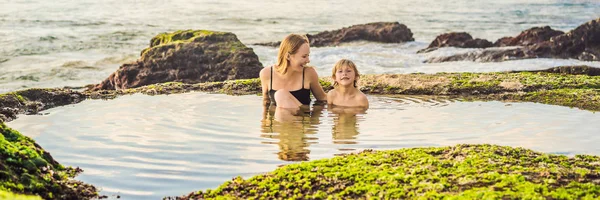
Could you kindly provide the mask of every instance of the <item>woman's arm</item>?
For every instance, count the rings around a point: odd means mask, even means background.
[[[259,76],[261,81],[262,91],[263,101],[263,105],[268,105],[270,104],[270,100],[269,93],[268,94],[269,89],[270,77],[271,79],[269,71],[270,67],[265,67],[260,71]]]
[[[306,70],[310,79],[310,87],[314,97],[315,97],[317,101],[327,102],[327,97],[325,92],[321,85],[320,86],[318,75],[316,71],[313,67],[310,67]]]

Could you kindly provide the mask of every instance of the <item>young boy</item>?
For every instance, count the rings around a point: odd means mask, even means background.
[[[368,100],[365,94],[358,89],[356,84],[359,77],[359,73],[357,69],[355,64],[351,61],[346,59],[340,59],[335,65],[332,71],[332,77],[334,80],[334,89],[328,92],[327,97],[327,101],[329,105],[348,107],[361,107],[367,109],[369,106]]]

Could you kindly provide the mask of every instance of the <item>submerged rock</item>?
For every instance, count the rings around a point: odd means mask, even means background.
[[[368,150],[355,154],[286,165],[271,172],[246,179],[236,177],[213,190],[200,191],[179,197],[169,197],[165,199],[210,199],[214,198],[257,199],[261,198],[270,199],[368,199],[372,198],[385,199],[444,199],[448,198],[467,199],[519,199],[523,198],[540,199],[591,199],[600,198],[600,156],[580,155],[573,157],[540,153],[526,149],[484,144],[485,145],[458,145],[450,147],[411,148],[381,151]]]
[[[600,68],[593,67],[584,65],[579,65],[581,66],[562,66],[541,70],[533,70],[528,72],[541,72],[558,73],[562,74],[581,75],[596,76],[600,76]]]
[[[187,83],[209,82],[239,79],[256,78],[263,67],[254,51],[241,43],[233,33],[225,32],[217,32],[202,30],[188,30],[159,34],[150,41],[150,47],[142,51],[140,59],[136,62],[124,64],[101,83],[92,87],[91,90],[109,90],[133,88],[156,83],[169,82],[173,81]]]
[[[442,47],[447,47],[470,48],[485,48],[493,46],[491,42],[484,39],[473,39],[471,35],[465,32],[450,32],[452,33],[447,33],[437,36],[430,44],[427,48],[418,51],[417,53],[423,53],[430,52]]]
[[[0,190],[5,190],[14,193],[35,195],[39,195],[44,199],[90,199],[98,197],[96,187],[72,179],[83,170],[76,168],[64,167],[52,158],[50,154],[44,150],[30,138],[22,135],[18,132],[7,127],[4,123],[0,123]],[[0,191],[0,196],[7,195]]]
[[[347,42],[360,41],[367,41],[387,43],[398,43],[410,41],[414,41],[413,35],[410,29],[406,25],[395,22],[376,22],[365,24],[355,25],[332,31],[326,31],[315,34],[316,35],[306,34],[309,39],[311,47],[334,46]],[[255,45],[274,46],[279,46],[281,42],[271,42],[267,43],[259,43]]]
[[[584,24],[569,32],[551,37],[549,40],[514,49],[499,49],[479,51],[442,57],[434,57],[425,61],[430,63],[441,62],[469,60],[467,61],[490,62],[496,62],[510,60],[533,58],[549,58],[572,59],[577,59],[587,61],[600,61],[600,17]],[[530,35],[524,35],[520,38],[515,38],[515,43],[527,43],[541,40],[550,35],[557,34],[557,32],[542,28],[528,32],[532,35],[544,33],[544,37],[529,37]],[[512,45],[512,41],[499,41],[498,44],[507,43]]]

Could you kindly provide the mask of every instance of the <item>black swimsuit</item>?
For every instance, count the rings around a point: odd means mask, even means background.
[[[305,68],[303,68],[302,77],[302,88],[298,90],[292,91],[289,92],[304,105],[309,105],[311,101],[310,96],[310,89],[305,89],[304,86],[304,74]],[[273,104],[276,104],[274,95],[276,91],[272,89],[273,71],[273,67],[271,67],[271,76],[270,85],[269,96]]]

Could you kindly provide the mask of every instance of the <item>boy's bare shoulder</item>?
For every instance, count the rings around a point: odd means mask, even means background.
[[[333,96],[337,95],[337,92],[335,88],[333,89],[332,89],[327,92],[327,96],[330,97],[328,96]]]
[[[368,108],[369,106],[369,102],[367,97],[364,93],[360,92],[358,99],[358,101],[361,107]]]
[[[327,92],[327,102],[330,104],[332,104],[334,99],[337,97],[337,90],[336,92],[335,88]]]
[[[358,96],[357,94],[358,98],[363,99],[367,99],[366,93],[365,95],[362,91],[358,90],[359,92]]]

